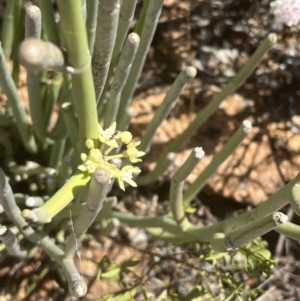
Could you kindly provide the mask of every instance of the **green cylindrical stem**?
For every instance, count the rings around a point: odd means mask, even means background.
[[[276,212],[260,220],[256,221],[241,229],[229,235],[225,240],[225,246],[228,251],[235,249],[273,230],[288,220],[288,217],[284,214],[280,212]]]
[[[6,110],[6,114],[2,115],[0,121],[0,127],[5,128],[10,127],[8,126],[12,125],[12,121],[9,115],[9,110]]]
[[[54,194],[59,186],[58,183],[58,178],[57,173],[51,176],[48,176],[46,179],[46,188],[45,192],[47,196],[50,196]],[[57,171],[58,171],[62,161],[62,157],[64,157],[58,152],[59,153],[58,156],[59,159],[55,160],[58,162],[57,165]],[[60,149],[60,153],[61,152],[65,149],[66,140],[62,141],[62,145]]]
[[[69,102],[73,101],[72,100],[72,82],[71,75],[67,73],[64,73],[63,76],[63,84],[61,96],[60,101],[60,103]]]
[[[176,172],[172,178],[170,190],[170,205],[171,211],[175,221],[184,229],[190,224],[185,216],[185,213],[183,203],[183,190],[184,182],[197,165],[202,158],[203,158],[205,154],[201,147],[196,147],[185,162]]]
[[[123,1],[120,11],[119,21],[118,25],[116,38],[112,56],[109,72],[109,74],[108,78],[110,78],[114,71],[114,69],[117,63],[126,38],[130,25],[133,19],[136,6],[137,0],[130,0],[128,1]]]
[[[69,132],[70,138],[70,139],[75,150],[78,150],[78,142],[79,144],[78,137],[78,122],[75,116],[74,111],[72,107],[72,104],[68,102],[64,102],[61,108],[64,118],[67,129],[68,134]]]
[[[172,178],[172,182],[179,183],[185,181],[187,178],[196,167],[198,163],[202,160],[205,155],[205,153],[202,148],[203,147],[195,147],[187,159],[183,164],[175,173]]]
[[[13,151],[12,142],[10,138],[4,130],[5,127],[0,127],[0,144],[3,148],[5,152],[5,154],[6,162],[10,162],[14,160],[13,157]]]
[[[11,188],[5,176],[4,172],[0,168],[0,203],[3,207],[6,213],[18,228],[23,235],[29,240],[39,246],[53,259],[61,266],[65,274],[69,284],[69,290],[72,295],[76,297],[81,297],[85,294],[87,289],[85,284],[82,278],[76,268],[73,260],[64,259],[64,253],[62,249],[54,244],[54,242],[44,233],[39,234],[27,223],[23,217],[21,212],[15,201]]]
[[[14,82],[7,67],[6,60],[1,47],[0,48],[0,84],[8,98],[9,104],[11,105],[16,122],[17,128],[21,137],[22,142],[28,151],[33,153],[37,152],[37,147],[33,135],[31,134],[28,126],[26,113],[22,102],[19,96],[18,91]]]
[[[155,235],[164,232],[169,232],[168,235],[172,234],[174,238],[173,242],[181,243],[196,242],[194,241],[212,243],[215,249],[224,252],[226,251],[224,243],[226,237],[228,237],[231,233],[248,226],[254,222],[262,220],[278,210],[288,203],[293,196],[292,195],[291,190],[293,186],[300,183],[300,173],[293,180],[270,197],[268,200],[261,204],[256,208],[252,210],[210,226],[202,227],[189,225],[189,227],[183,231],[175,221],[166,216],[160,217],[135,216],[113,211],[109,215],[109,210],[105,216],[116,218],[121,222],[133,227],[147,228],[147,232],[151,228],[162,228]],[[166,239],[163,236],[162,239]]]
[[[41,33],[41,13],[40,8],[34,5],[30,5],[26,7],[25,26],[25,39],[32,37],[39,39],[40,39]]]
[[[102,209],[104,200],[106,196],[110,180],[110,175],[108,171],[102,168],[98,168],[94,173],[90,184],[89,189],[87,200],[87,208],[89,211],[97,213]]]
[[[133,107],[129,107],[125,109],[124,110],[124,116],[120,122],[118,124],[118,129],[124,131],[128,129],[131,120],[135,115],[136,117],[136,113]]]
[[[156,28],[163,4],[164,0],[150,0],[148,6],[145,21],[140,37],[141,38],[140,45],[135,58],[129,75],[122,93],[120,107],[125,108],[129,105],[132,100],[133,94],[135,90],[136,86],[145,62]],[[117,120],[121,120],[121,114],[124,113],[120,111]]]
[[[111,216],[111,215],[113,208],[117,203],[117,198],[115,197],[108,197],[105,201],[103,205],[103,207],[97,216],[96,219],[97,222],[101,222],[104,219],[106,219]]]
[[[62,139],[64,140],[57,141],[51,146],[49,159],[48,164],[48,166],[52,168],[57,170],[64,154],[66,142],[66,139]]]
[[[41,99],[40,88],[40,74],[37,74],[29,72],[27,74],[27,87],[29,100],[30,110],[33,126],[34,131],[36,135],[40,141],[44,141],[46,137],[45,118],[44,120],[43,112],[43,108]]]
[[[133,18],[137,0],[127,0],[122,3],[120,11],[118,26],[116,38],[111,61],[110,63],[109,70],[106,82],[99,102],[103,105],[105,98],[106,100],[106,95],[110,85],[111,79],[115,71],[115,68],[120,56],[130,25]],[[99,106],[98,111],[104,109]]]
[[[17,84],[19,80],[19,68],[20,70],[19,63],[18,50],[21,42],[23,38],[24,31],[19,29],[22,28],[23,23],[23,9],[22,4],[23,6],[23,0],[15,0],[13,1],[14,5],[14,18],[13,16],[14,25],[13,30],[14,28],[13,39],[14,37],[13,43],[12,56],[13,64],[12,77],[15,83]]]
[[[164,242],[171,243],[177,245],[179,245],[185,243],[186,239],[186,236],[184,232],[178,232],[178,230],[177,229],[177,233],[166,232],[160,228],[148,228],[146,229],[147,233],[148,233],[153,236],[157,239],[163,240]]]
[[[116,39],[113,51],[112,60],[112,64],[116,64],[118,60],[120,54],[130,26],[131,22],[133,19],[136,6],[137,0],[131,0],[127,1],[123,1],[123,2],[121,6],[119,20],[117,31]]]
[[[289,238],[293,239],[299,242],[300,240],[300,226],[290,222],[287,222],[281,225],[277,228],[274,230],[277,232],[284,235]]]
[[[184,229],[188,227],[189,223],[188,219],[186,218],[183,204],[183,200],[182,196],[183,192],[184,182],[174,183],[172,180],[170,190],[170,206],[172,214],[174,219],[181,228]]]
[[[53,4],[51,0],[39,0],[39,6],[42,12],[42,16],[43,16],[42,20],[48,40],[57,46],[60,46],[60,40],[58,32],[56,23],[54,18],[55,12],[54,14]]]
[[[193,236],[197,237],[201,240],[205,241],[212,233],[221,232],[227,235],[249,225],[254,222],[259,221],[263,219],[271,214],[279,210],[288,203],[289,203],[294,196],[291,191],[294,186],[300,183],[300,172],[294,179],[282,188],[269,197],[266,201],[262,203],[257,207],[252,210],[231,218],[218,223],[214,225],[203,228],[195,227],[190,227],[187,233]]]
[[[57,102],[62,83],[62,77],[61,73],[57,72],[53,72],[51,80],[51,83],[48,90],[50,90],[45,95],[43,100],[44,106],[44,116],[46,127],[46,129],[50,121],[51,115],[55,106]]]
[[[186,129],[184,132],[177,136],[175,140],[169,144],[164,153],[158,160],[157,165],[159,166],[161,161],[163,161],[165,156],[170,152],[174,152],[178,150],[184,143],[195,131],[199,127],[217,110],[221,102],[243,84],[252,73],[254,69],[258,64],[262,58],[271,47],[275,44],[277,39],[275,34],[269,34],[264,40],[251,57],[246,64],[229,84],[215,97],[213,99],[207,106],[198,113],[196,117]]]
[[[144,175],[138,176],[135,181],[139,187],[140,184],[141,185],[146,185],[157,180],[163,173],[171,164],[173,161],[175,157],[175,155],[174,153],[170,153],[160,165],[161,166],[158,166],[152,171]]]
[[[110,97],[108,101],[107,106],[104,123],[104,128],[108,128],[116,119],[119,108],[120,101],[120,97],[121,93],[129,74],[132,63],[137,51],[139,44],[140,40],[138,35],[134,33],[130,33],[125,44],[118,63],[117,66],[113,81],[111,85],[110,93]]]
[[[7,1],[6,3],[6,7],[5,11],[3,24],[2,29],[1,41],[5,58],[7,59],[5,60],[9,60],[12,52],[13,41],[14,33],[14,1]]]
[[[48,122],[59,93],[61,82],[61,75],[55,72],[53,73],[51,85],[48,90],[50,91],[45,94],[46,103],[42,103],[40,88],[40,74],[36,74],[35,72],[28,72],[28,78],[27,82],[29,95],[30,107],[35,131],[38,137],[42,141],[45,139]],[[25,38],[35,38],[40,39],[41,25],[41,17],[39,8],[33,5],[31,5],[26,8]],[[37,62],[36,59],[42,56],[42,61],[41,65],[45,66],[48,63],[44,61],[43,56],[49,56],[44,47],[50,48],[49,44],[44,44],[41,48],[37,47],[36,49],[29,46],[25,49],[30,52],[30,54],[34,53],[34,66]],[[49,48],[49,52],[57,58],[59,58],[56,63],[50,55],[49,59],[51,62],[49,68],[52,68],[52,64],[58,63],[58,65],[64,62],[64,59],[60,50],[55,45],[51,51]],[[22,53],[26,59],[27,54]]]
[[[60,264],[67,278],[69,286],[69,291],[71,295],[76,297],[78,298],[82,297],[86,294],[87,290],[87,286],[78,271],[76,267],[73,259],[65,258],[63,258]]]
[[[150,0],[144,0],[142,10],[140,14],[139,18],[134,28],[134,32],[138,33],[137,34],[141,35],[142,31],[145,21],[148,8],[148,7]]]
[[[8,254],[10,254],[12,256],[20,257],[24,257],[27,255],[27,251],[22,251],[19,244],[16,236],[10,229],[5,226],[0,226],[0,240],[5,244]]]
[[[43,108],[41,99],[40,82],[40,74],[36,72],[27,72],[27,87],[29,100],[30,110],[33,126],[34,131],[40,141],[43,142],[46,134],[44,118],[43,117]],[[41,33],[41,11],[37,6],[33,5],[29,5],[26,9],[25,24],[25,39],[32,38],[40,39]]]
[[[63,210],[58,214],[54,218],[52,223],[45,225],[47,228],[48,232],[52,230],[55,226],[63,220],[70,219],[70,212],[71,210],[71,215],[72,217],[76,217],[80,215],[81,214],[84,209],[85,211],[86,204],[82,204],[79,200],[75,200],[70,207],[68,207]],[[116,205],[117,201],[116,197],[108,197],[104,202],[103,207],[98,214],[95,220],[95,221],[99,223],[100,222],[104,219],[110,218],[113,207]]]
[[[226,251],[224,240],[226,236],[228,237],[231,233],[240,229],[248,226],[254,222],[263,220],[263,219],[281,208],[288,203],[293,196],[292,195],[291,190],[293,186],[300,183],[300,172],[294,180],[293,180],[274,194],[265,202],[261,204],[256,208],[252,210],[231,218],[207,227],[191,226],[191,225],[183,231],[175,221],[166,216],[160,217],[137,216],[113,211],[110,214],[110,210],[106,211],[105,217],[116,218],[121,222],[133,227],[150,228],[162,228],[159,232],[166,231],[177,237],[180,236],[180,239],[174,240],[172,242],[182,243],[195,242],[193,241],[212,243],[216,245],[218,241],[217,250]],[[102,210],[98,216],[98,218],[101,214]]]
[[[85,295],[87,290],[87,287],[76,267],[74,261],[69,259],[64,258],[64,253],[62,249],[54,244],[54,242],[44,233],[42,233],[41,237],[37,237],[39,238],[34,242],[37,244],[45,251],[45,253],[58,263],[61,267],[66,277],[68,282],[69,290],[70,294],[75,297],[81,297]]]
[[[35,242],[36,240],[35,232],[28,224],[24,219],[21,211],[17,205],[10,185],[9,184],[5,175],[2,169],[0,169],[0,205],[1,203],[6,214],[10,219],[24,235],[32,241]]]
[[[110,180],[110,175],[108,171],[102,168],[98,168],[94,173],[92,177],[90,185],[87,199],[87,203],[84,210],[81,213],[76,220],[74,224],[74,233],[71,233],[67,240],[65,250],[65,258],[73,258],[75,254],[77,247],[77,242],[81,236],[88,228],[92,224],[96,217],[99,211],[102,209],[104,200],[106,196]]]
[[[20,62],[28,71],[33,72],[39,72],[44,70],[51,69],[61,71],[65,70],[65,63],[63,54],[61,50],[56,46],[50,42],[41,41],[40,39],[30,38],[22,42],[19,52]]]
[[[76,172],[65,184],[65,185],[58,190],[45,204],[38,208],[31,210],[24,210],[23,214],[26,218],[30,219],[35,222],[42,223],[47,223],[51,222],[52,218],[56,215],[68,205],[76,196],[83,187],[87,184],[90,179],[90,176],[82,173],[83,172]]]
[[[157,109],[153,118],[148,125],[144,134],[141,140],[141,144],[139,148],[142,151],[148,152],[150,148],[154,135],[159,126],[165,119],[169,113],[173,104],[177,99],[180,95],[186,84],[196,76],[196,69],[193,67],[188,67],[183,71],[182,71],[176,79],[169,91],[167,93],[161,105]]]
[[[68,137],[69,134],[67,130],[66,131],[66,127],[62,106],[59,112],[59,113],[57,121],[53,129],[50,134],[50,139],[56,140],[60,140]],[[71,75],[67,73],[64,73],[63,76],[62,90],[60,95],[59,102],[62,104],[66,102],[70,102],[71,100],[72,85],[71,82]],[[78,132],[78,126],[77,128],[77,134]]]
[[[89,49],[92,56],[95,40],[96,30],[97,18],[98,6],[99,0],[88,0],[87,3],[87,13],[86,26]]]
[[[62,158],[61,166],[59,168],[57,179],[58,187],[60,187],[64,185],[67,180],[71,176],[72,172],[71,164],[72,160],[70,155],[68,154]]]
[[[119,222],[117,219],[105,219],[101,221],[100,226],[98,232],[101,236],[108,236],[112,233],[111,232],[118,228],[120,223]]]
[[[75,71],[72,75],[72,83],[75,109],[78,117],[79,127],[80,145],[81,151],[86,151],[85,143],[87,139],[92,139],[96,147],[98,144],[98,126],[96,102],[89,54],[85,27],[81,9],[81,0],[57,0],[61,17],[61,28],[66,45],[68,57],[68,63],[73,67]]]
[[[290,204],[294,212],[298,215],[300,215],[300,184],[296,184],[292,189],[292,193],[293,197],[292,199],[291,197]]]
[[[110,61],[112,56],[113,49],[115,42],[119,16],[120,6],[120,0],[103,0],[99,2],[96,35],[95,40],[92,61],[92,66],[94,82],[95,89],[97,102],[98,102],[100,98],[103,91],[109,68]]]
[[[86,0],[81,0],[81,7],[84,20],[85,21],[86,21],[87,15],[87,5]]]
[[[122,223],[124,223],[129,226],[131,227],[150,228],[161,228],[164,230],[174,234],[179,234],[181,231],[176,222],[170,218],[166,216],[159,217],[137,216],[128,213],[126,214],[120,212],[112,211],[111,216],[111,217],[116,218]]]
[[[230,156],[243,140],[250,131],[252,127],[249,121],[245,120],[242,125],[225,145],[220,152],[215,155],[210,163],[194,182],[186,191],[184,195],[184,204],[189,204],[192,199],[197,195],[203,187],[207,181],[215,172],[220,165]]]

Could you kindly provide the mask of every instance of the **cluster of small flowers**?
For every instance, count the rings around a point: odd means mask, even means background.
[[[116,121],[109,128],[104,131],[99,124],[98,133],[99,131],[98,137],[101,144],[99,149],[95,147],[94,142],[89,139],[86,142],[86,146],[88,150],[88,154],[82,153],[81,158],[83,164],[78,166],[79,170],[90,173],[94,173],[97,168],[105,168],[110,172],[111,178],[116,178],[121,189],[125,190],[124,181],[135,188],[137,186],[133,179],[133,174],[140,174],[140,169],[131,165],[127,165],[119,169],[116,162],[123,158],[127,158],[134,163],[142,161],[140,158],[146,153],[138,150],[136,148],[141,142],[131,142],[132,138],[132,134],[128,131],[121,132],[116,130]],[[118,148],[123,142],[126,146],[126,151],[119,154],[109,155],[112,150]]]
[[[275,17],[275,22],[281,24],[285,24],[289,26],[297,25],[299,23],[300,19],[300,0],[276,0],[272,2],[271,3],[271,10]]]

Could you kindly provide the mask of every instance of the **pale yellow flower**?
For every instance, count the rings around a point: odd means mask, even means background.
[[[130,161],[134,163],[141,162],[142,160],[137,158],[145,155],[145,152],[137,150],[136,146],[140,145],[141,142],[139,141],[137,142],[132,142],[127,145],[127,149],[126,153]]]
[[[136,148],[141,142],[131,142],[132,138],[132,134],[128,131],[120,132],[122,131],[116,131],[116,121],[109,128],[104,131],[99,124],[99,134],[98,132],[99,141],[102,143],[99,149],[95,147],[94,141],[90,139],[86,140],[85,144],[88,150],[88,153],[82,153],[80,157],[83,163],[77,167],[83,172],[94,173],[97,168],[104,168],[108,170],[111,178],[116,178],[121,189],[125,191],[125,182],[136,188],[137,184],[133,180],[133,175],[140,173],[140,169],[130,165],[125,166],[120,171],[119,167],[122,163],[121,158],[128,158],[132,162],[138,162],[142,160],[138,158],[142,156],[146,153],[138,150]],[[123,153],[108,155],[115,148],[119,147],[123,142],[128,149]]]
[[[94,148],[90,150],[88,155],[84,153],[82,153],[80,157],[83,162],[83,164],[78,166],[78,169],[82,171],[86,171],[89,173],[94,173],[97,167],[97,163],[99,163],[102,157],[102,155],[99,149],[94,149]]]
[[[88,158],[96,163],[100,161],[101,160],[103,156],[100,150],[98,149],[91,149],[89,152]]]
[[[94,173],[96,169],[96,166],[94,162],[90,160],[86,160],[84,163],[84,164],[78,166],[78,169],[82,171],[87,171],[89,173]]]
[[[107,162],[108,161],[103,161],[98,164],[98,167],[102,167],[106,169],[110,172],[112,178],[113,176],[114,178],[114,174],[118,172],[119,170],[115,164]]]
[[[125,190],[125,187],[124,182],[125,182],[134,187],[137,187],[137,184],[132,180],[133,178],[133,174],[138,174],[140,173],[140,169],[136,167],[130,166],[132,165],[128,165],[124,167],[114,176],[117,178],[119,185],[122,190]]]
[[[98,129],[99,133],[98,135],[100,142],[104,143],[109,146],[115,148],[119,147],[115,137],[116,129],[116,122],[113,122],[111,126],[107,129],[105,130],[104,131],[100,125],[98,125]]]

